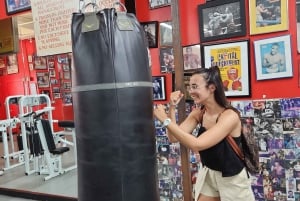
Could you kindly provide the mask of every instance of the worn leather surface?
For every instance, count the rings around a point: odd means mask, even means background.
[[[99,30],[81,33],[84,13],[73,13],[72,20],[72,36],[74,64],[73,74],[73,88],[84,86],[89,90],[81,91],[73,91],[73,102],[78,154],[78,197],[80,201],[158,201],[156,156],[154,127],[152,109],[152,87],[131,87],[104,89],[88,88],[95,85],[100,86],[110,83],[139,82],[151,82],[151,73],[148,64],[148,55],[143,30],[133,14],[125,14],[133,26],[133,31],[120,31],[116,24],[118,16],[114,9],[99,10],[96,14],[99,21]]]

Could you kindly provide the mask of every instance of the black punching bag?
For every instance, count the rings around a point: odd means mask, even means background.
[[[96,12],[86,13],[73,13],[72,20],[72,39],[74,64],[73,75],[73,100],[77,140],[78,160],[78,201],[158,201],[157,176],[155,142],[152,101],[152,82],[147,49],[142,28],[134,15],[124,12],[117,12],[113,7]]]

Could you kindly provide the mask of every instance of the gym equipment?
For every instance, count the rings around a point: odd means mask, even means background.
[[[72,88],[78,156],[78,199],[82,201],[96,200],[114,201],[118,200],[127,201],[158,201],[157,174],[156,164],[155,141],[152,107],[152,82],[149,64],[147,47],[143,29],[133,14],[122,12],[117,12],[113,7],[96,12],[84,13],[73,13],[72,22],[72,37],[74,65]]]
[[[48,175],[43,179],[47,180],[71,170],[77,167],[76,164],[70,167],[66,168],[62,168],[61,154],[69,151],[69,147],[61,147],[57,148],[56,143],[54,139],[61,140],[61,136],[56,135],[53,131],[53,124],[52,113],[53,107],[51,107],[51,102],[49,96],[42,94],[37,95],[31,95],[20,98],[19,103],[19,110],[20,112],[19,117],[21,121],[22,141],[24,151],[25,167],[25,174],[28,175],[35,173]],[[72,136],[75,143],[75,134],[73,131]],[[47,120],[42,118],[42,116],[46,116]],[[61,131],[59,134],[60,135],[64,134]]]
[[[24,164],[24,151],[19,147],[18,152],[15,148],[13,129],[17,128],[17,126],[20,122],[21,121],[17,118],[12,116],[11,112],[15,109],[18,109],[18,100],[24,95],[13,95],[15,96],[10,96],[6,97],[5,102],[6,120],[1,122],[1,130],[4,129],[2,132],[3,152],[4,166],[3,170],[7,170]],[[8,143],[8,137],[9,135],[10,143]],[[12,106],[16,106],[13,109]],[[17,113],[19,112],[15,111],[13,111]],[[15,159],[12,161],[10,160]]]

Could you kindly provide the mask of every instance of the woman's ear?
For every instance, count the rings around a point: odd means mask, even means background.
[[[208,87],[211,92],[214,92],[216,90],[216,86],[214,84],[210,84],[209,87]]]

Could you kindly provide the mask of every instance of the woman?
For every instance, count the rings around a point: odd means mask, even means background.
[[[196,105],[201,105],[201,108],[194,109],[180,125],[177,125],[175,119],[175,110],[176,106],[183,97],[183,93],[179,91],[171,92],[169,114],[166,113],[163,105],[158,105],[154,110],[154,114],[157,119],[162,122],[167,129],[170,142],[179,142],[196,152],[200,153],[202,162],[204,166],[199,172],[195,188],[195,200],[200,201],[219,201],[223,200],[230,201],[235,201],[239,200],[248,201],[254,201],[254,197],[251,188],[251,183],[249,175],[246,171],[244,164],[235,153],[226,140],[226,135],[231,135],[237,143],[240,143],[241,129],[241,123],[238,112],[227,102],[224,91],[220,74],[218,67],[208,68],[202,68],[190,78],[190,88],[189,92]],[[200,124],[202,124],[197,137],[190,134]]]

